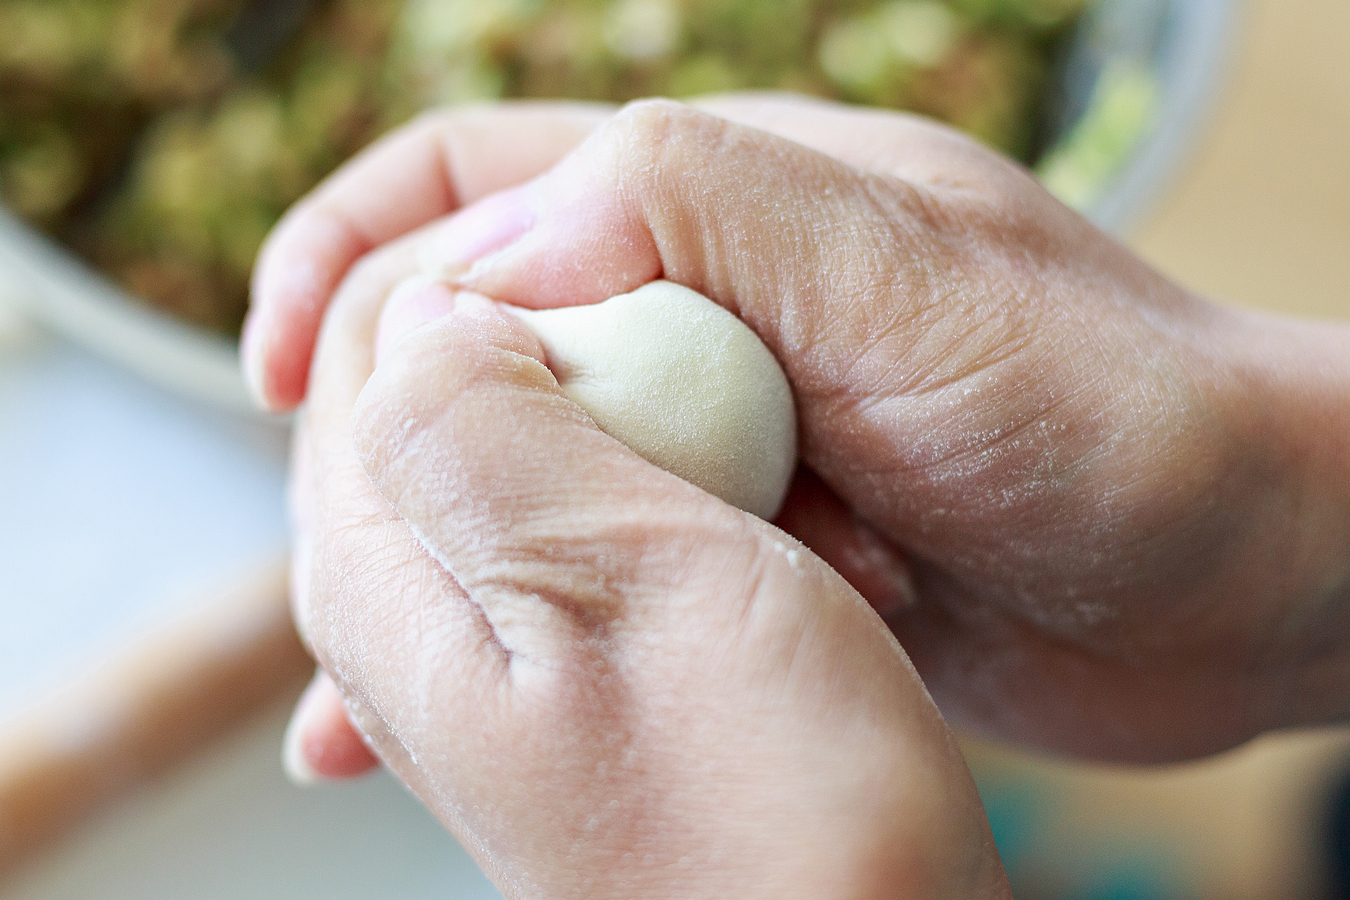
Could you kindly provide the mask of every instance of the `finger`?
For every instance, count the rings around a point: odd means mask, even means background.
[[[363,254],[464,204],[540,173],[573,147],[608,113],[604,107],[579,104],[521,104],[433,113],[380,141],[340,169],[286,215],[266,241],[255,271],[251,308],[244,329],[241,349],[246,379],[259,405],[278,412],[292,407],[304,397],[312,349],[320,319],[332,293],[352,263]]]
[[[775,524],[801,541],[844,577],[882,617],[894,616],[916,605],[917,596],[910,564],[906,554],[863,521],[807,468],[800,467]]]
[[[449,277],[467,287],[508,302],[540,307],[596,302],[661,275],[701,291],[741,315],[775,350],[794,384],[809,386],[822,374],[815,359],[823,341],[847,347],[870,337],[907,310],[889,311],[892,302],[868,304],[875,294],[907,281],[921,287],[936,246],[933,220],[939,197],[926,186],[878,176],[791,141],[668,101],[646,101],[628,106],[549,173],[525,185],[471,206],[427,234],[421,254],[430,275]],[[929,133],[907,120],[896,120],[899,139]]]
[[[697,101],[711,116],[669,101],[642,101],[628,106],[547,177],[477,205],[432,231],[424,247],[428,274],[453,276],[476,288],[509,291],[502,299],[542,306],[595,301],[633,287],[654,272],[685,274],[709,286],[722,282],[763,283],[763,260],[788,260],[818,238],[819,249],[795,267],[806,268],[830,250],[862,250],[867,240],[900,243],[899,251],[926,249],[946,192],[991,193],[1004,181],[1028,178],[1012,164],[990,164],[994,156],[966,137],[924,120],[899,113],[861,110],[799,98],[740,95]],[[571,273],[547,270],[541,256],[550,237],[564,237],[554,269],[571,260]],[[867,231],[836,236],[819,230],[841,219],[841,212]],[[525,299],[524,280],[542,296]],[[493,253],[511,243],[510,253]],[[488,255],[497,271],[489,274]]]
[[[319,670],[297,703],[283,741],[283,767],[292,782],[303,786],[324,781],[350,779],[364,774],[379,766],[378,760],[353,722],[346,699],[333,681],[323,670]]]
[[[385,307],[384,330],[409,327],[402,308],[415,307],[438,317],[428,325],[378,342],[393,347],[369,381],[353,415],[356,448],[372,482],[407,521],[427,549],[482,606],[515,669],[550,668],[584,640],[591,623],[627,617],[620,603],[652,541],[673,539],[670,532],[689,531],[695,544],[710,531],[688,520],[696,515],[715,528],[746,530],[742,514],[678,478],[657,469],[600,431],[582,410],[566,398],[545,365],[540,345],[520,321],[484,298],[431,283],[423,295],[413,294]],[[499,508],[459,507],[472,492],[460,481],[490,471],[492,497],[520,508],[508,516]],[[606,561],[602,588],[593,592],[563,576],[602,547]],[[549,603],[550,590],[495,581],[507,575],[512,579],[566,582],[570,606]],[[572,509],[571,516],[529,515],[533,507]],[[533,458],[525,453],[525,441],[550,451]],[[527,612],[516,608],[521,596],[537,595]],[[606,511],[588,518],[586,507]],[[451,439],[460,434],[474,436],[472,441]],[[548,559],[531,548],[548,548]],[[684,565],[669,574],[678,578]]]
[[[306,598],[297,605],[297,621],[320,664],[336,678],[351,707],[362,711],[361,729],[375,753],[421,795],[434,790],[420,779],[421,768],[407,748],[417,735],[407,733],[408,720],[392,713],[376,685],[427,686],[431,681],[472,696],[491,696],[497,691],[504,659],[491,643],[491,630],[451,577],[412,537],[406,523],[373,488],[353,453],[350,425],[351,408],[374,367],[373,346],[379,318],[391,288],[413,270],[412,247],[397,243],[370,255],[354,267],[335,296],[333,312],[326,319],[315,358],[315,380],[302,423],[314,487],[312,559]],[[477,731],[442,730],[440,752],[453,755],[460,746],[475,747]]]
[[[1055,472],[1071,473],[1100,450],[1105,423],[1098,413],[1107,387],[1084,376],[1081,364],[1097,363],[1080,318],[1091,313],[1108,329],[1124,310],[1124,284],[1108,285],[1078,305],[1046,301],[1067,288],[1050,235],[1089,233],[1054,218],[1070,215],[1040,191],[1027,191],[1015,204],[968,189],[916,182],[859,168],[792,141],[668,101],[647,101],[627,106],[548,173],[510,192],[510,200],[467,208],[429,231],[421,258],[436,260],[433,273],[500,300],[537,307],[592,303],[660,277],[694,288],[740,316],[774,353],[792,384],[799,417],[801,458],[832,490],[895,542],[933,558],[960,546],[964,565],[1003,554],[1034,493],[1035,473],[1053,453]],[[469,237],[531,223],[495,251],[474,260]],[[1028,486],[990,528],[988,497],[1007,493],[1011,471]],[[1109,241],[1086,234],[1078,259],[1116,252]],[[924,138],[902,119],[899,129],[912,146]]]

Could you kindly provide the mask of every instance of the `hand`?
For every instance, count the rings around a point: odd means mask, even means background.
[[[325,320],[298,444],[308,579],[296,593],[297,620],[326,670],[336,675],[379,755],[468,847],[508,897],[1010,897],[983,813],[960,753],[913,669],[883,623],[841,576],[783,532],[654,467],[604,434],[559,389],[525,327],[486,299],[436,287],[418,299],[415,317],[390,306],[377,330],[387,291],[411,266],[406,242],[375,252],[346,278]]]
[[[465,237],[490,233],[481,207],[442,224],[441,257],[462,286],[526,305],[592,302],[660,275],[700,289],[742,316],[775,350],[797,392],[805,460],[830,489],[824,496],[915,557],[918,602],[911,607],[874,595],[949,718],[986,733],[1061,752],[1130,760],[1173,759],[1222,749],[1270,728],[1345,716],[1348,507],[1343,461],[1350,427],[1341,329],[1294,324],[1213,308],[1169,284],[1042,192],[1022,171],[948,132],[894,114],[851,111],[809,102],[740,99],[709,105],[721,118],[666,104],[639,105],[612,119],[567,161],[516,197],[515,218],[534,224],[510,246],[475,263],[464,257]],[[847,574],[848,559],[827,551],[840,519],[789,512],[782,522]]]

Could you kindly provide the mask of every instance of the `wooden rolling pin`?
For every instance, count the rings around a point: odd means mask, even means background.
[[[296,695],[314,669],[291,624],[284,564],[278,563],[241,581],[179,621],[171,622],[114,657],[97,662],[55,693],[42,698],[17,717],[0,723],[0,880],[12,873],[18,864],[99,807],[166,770],[192,752],[208,744],[259,707],[286,694]]]

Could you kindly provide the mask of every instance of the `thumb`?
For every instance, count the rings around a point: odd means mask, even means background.
[[[490,197],[447,220],[422,243],[420,258],[426,273],[514,304],[538,308],[595,303],[663,276],[709,296],[743,318],[788,365],[806,363],[800,352],[836,324],[845,302],[857,305],[861,290],[880,288],[902,276],[896,265],[922,248],[932,204],[923,188],[859,169],[789,140],[670,101],[650,100],[628,105],[550,172],[527,184]],[[822,283],[822,274],[839,272],[842,261],[861,276],[854,282]]]
[[[739,316],[758,334],[783,366],[798,405],[801,456],[839,495],[895,538],[923,546],[925,537],[899,526],[929,508],[951,507],[950,481],[916,484],[933,464],[982,450],[976,444],[1001,430],[986,419],[1015,424],[1035,418],[1051,401],[1051,387],[990,395],[950,388],[967,386],[988,366],[1038,354],[1031,304],[1015,301],[1035,288],[996,280],[1028,270],[1027,257],[1001,265],[1002,229],[1015,229],[1015,216],[1046,216],[1037,203],[1009,204],[998,199],[1016,188],[1007,165],[987,155],[999,178],[984,180],[978,190],[930,165],[905,172],[954,186],[921,183],[851,165],[801,144],[670,101],[644,101],[627,106],[552,170],[528,184],[491,198],[452,217],[428,235],[419,252],[424,270],[467,288],[520,306],[545,307],[593,303],[661,277],[697,290]],[[866,136],[930,160],[954,140],[950,135],[897,119],[894,134]],[[948,152],[952,168],[976,169],[984,154],[972,151],[959,157]],[[915,473],[905,493],[896,495],[894,472]],[[997,203],[1014,209],[1001,218],[985,210]]]

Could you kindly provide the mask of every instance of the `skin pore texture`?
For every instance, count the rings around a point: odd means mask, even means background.
[[[373,149],[286,219],[264,252],[245,350],[252,384],[274,408],[307,398],[296,453],[296,619],[331,680],[309,710],[349,698],[377,753],[460,836],[512,896],[1004,896],[982,814],[945,722],[1044,751],[1127,761],[1179,760],[1231,747],[1269,729],[1345,719],[1350,667],[1350,419],[1345,327],[1279,320],[1214,306],[1173,285],[1046,195],[1025,172],[954,134],[910,118],[779,97],[602,109],[545,105],[469,110],[425,120]],[[700,292],[747,324],[780,362],[797,402],[800,467],[774,525],[744,514],[651,465],[605,433],[557,386],[540,339],[498,303],[542,309],[596,303],[661,278]],[[382,320],[392,286],[418,269],[420,256],[444,281],[409,321]]]

